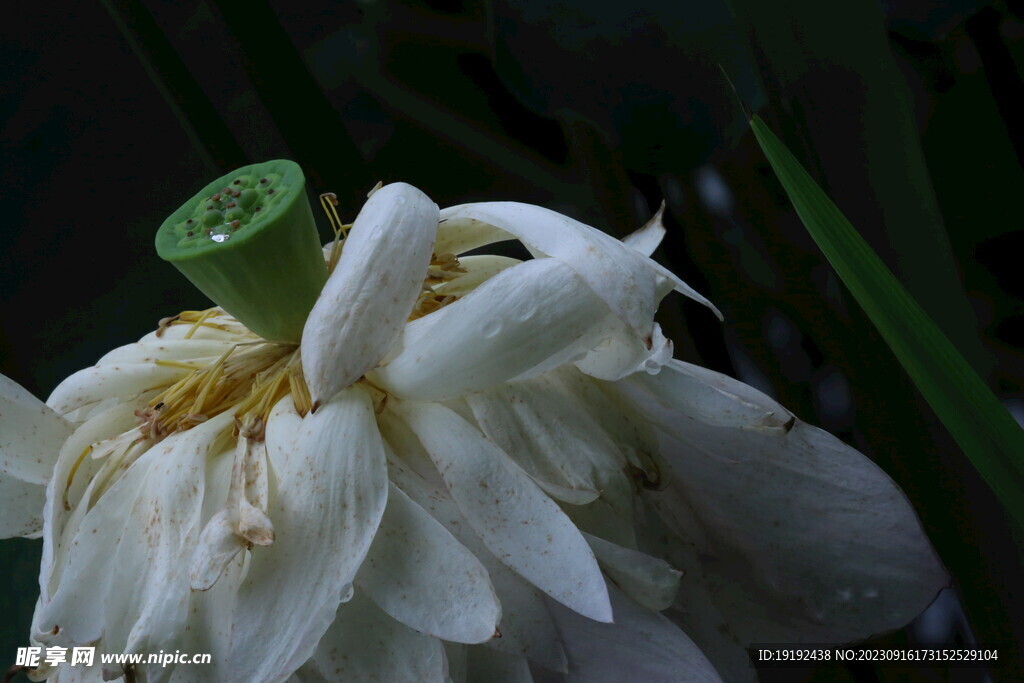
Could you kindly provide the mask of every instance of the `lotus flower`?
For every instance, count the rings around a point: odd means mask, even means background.
[[[865,457],[735,379],[677,360],[652,315],[671,289],[708,302],[649,257],[665,233],[659,216],[622,242],[545,208],[515,203],[466,204],[441,211],[418,189],[398,182],[373,192],[345,238],[325,247],[327,277],[296,340],[263,339],[223,308],[175,315],[136,343],[118,348],[60,384],[44,405],[7,379],[0,383],[0,502],[5,535],[43,535],[44,547],[32,641],[45,646],[95,645],[105,653],[210,652],[210,665],[43,667],[30,672],[35,679],[95,681],[123,676],[146,681],[526,681],[673,681],[756,680],[744,649],[751,642],[843,642],[902,626],[925,608],[948,579],[897,485]],[[510,238],[523,242],[533,259],[462,254]],[[246,302],[250,309],[284,305],[269,295]]]

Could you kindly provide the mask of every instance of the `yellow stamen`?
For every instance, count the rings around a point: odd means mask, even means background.
[[[347,229],[352,226],[343,224],[337,212],[336,207],[338,203],[336,194],[332,193],[324,193],[319,196],[321,205],[330,223],[335,236],[330,255],[327,265],[328,273],[332,273],[340,257],[342,247],[342,243],[347,234]]]

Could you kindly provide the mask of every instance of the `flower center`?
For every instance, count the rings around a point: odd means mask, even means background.
[[[280,399],[291,393],[299,414],[305,415],[310,410],[311,400],[302,375],[297,346],[263,341],[237,343],[213,362],[197,361],[155,360],[156,365],[192,369],[191,373],[152,398],[145,409],[137,411],[141,432],[146,437],[160,439],[174,432],[186,430],[230,409],[235,410],[235,433],[261,441],[269,412]],[[219,326],[210,319],[217,309],[201,312],[187,312],[163,322],[162,326],[192,322],[193,327],[185,337],[190,337],[201,326]]]

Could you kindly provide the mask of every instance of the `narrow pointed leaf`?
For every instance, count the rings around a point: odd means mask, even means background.
[[[840,277],[876,327],[937,415],[1009,512],[1021,526],[1024,522],[1024,432],[953,345],[786,148],[761,119],[756,117],[750,122],[757,138],[805,225]]]

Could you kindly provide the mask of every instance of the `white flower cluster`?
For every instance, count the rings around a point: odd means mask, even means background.
[[[516,203],[467,204],[440,211],[420,190],[398,183],[375,191],[360,212],[296,349],[262,341],[222,310],[186,314],[63,381],[44,405],[6,378],[0,385],[0,533],[44,537],[44,551],[32,642],[44,646],[96,645],[102,652],[209,651],[213,664],[131,671],[54,667],[30,671],[35,679],[96,682],[124,675],[146,681],[417,681],[727,681],[756,679],[743,648],[751,642],[847,641],[903,625],[922,610],[947,580],[900,489],[866,458],[739,381],[675,359],[652,315],[671,289],[705,300],[649,257],[665,232],[658,218],[622,242],[547,209]],[[527,261],[464,252],[516,238],[535,256]]]

